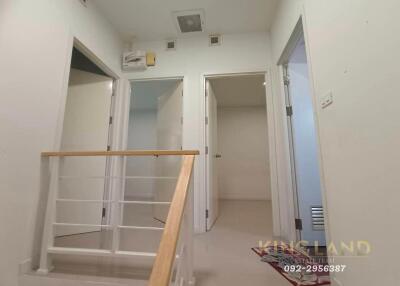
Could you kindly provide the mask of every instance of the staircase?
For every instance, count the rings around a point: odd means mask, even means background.
[[[31,271],[20,276],[20,286],[50,285],[137,285],[160,286],[174,285],[178,286],[193,285],[193,184],[192,175],[195,156],[199,151],[96,151],[74,152],[42,152],[41,181],[42,199],[47,202],[45,210],[38,215],[37,222],[38,237],[35,243]],[[175,176],[160,171],[157,176],[149,177],[126,175],[127,159],[138,157],[151,159],[161,162],[160,166],[166,167],[175,160],[179,165]],[[168,183],[157,183],[155,186],[160,195],[155,198],[171,198],[161,201],[128,197],[125,194],[127,180],[150,180],[159,182],[168,181]],[[83,174],[82,170],[96,163],[99,158],[106,158],[108,167],[105,174]],[[96,194],[100,185],[104,185],[105,194],[98,194],[95,199],[86,194],[95,189],[90,195]],[[66,171],[79,170],[80,174],[68,175]],[[76,191],[77,185],[86,186],[84,190]],[[71,163],[74,159],[84,163]],[[168,186],[176,185],[172,189]],[[171,195],[165,196],[168,191]]]

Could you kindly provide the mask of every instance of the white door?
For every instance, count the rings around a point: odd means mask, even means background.
[[[214,224],[218,216],[219,207],[218,206],[218,201],[219,197],[218,192],[218,182],[217,163],[217,159],[220,155],[218,154],[217,111],[217,101],[214,93],[210,83],[207,79],[206,84],[206,115],[207,119],[206,123],[206,142],[208,150],[208,153],[206,157],[206,166],[207,172],[206,176],[207,198],[207,210],[206,214],[207,218],[207,230],[210,230]]]
[[[179,81],[173,89],[158,98],[157,123],[157,146],[159,150],[182,150],[182,102],[183,90],[182,81]],[[174,193],[177,180],[170,178],[175,178],[179,175],[181,164],[181,156],[161,156],[155,161],[156,177],[164,177],[161,179],[156,179],[154,192],[155,194],[155,201],[162,202],[171,202]],[[169,206],[156,205],[153,209],[154,218],[160,221],[165,222],[168,214]]]
[[[295,177],[297,192],[298,214],[301,221],[301,225],[300,236],[301,240],[308,241],[310,245],[314,245],[314,241],[318,241],[320,245],[325,245],[324,217],[323,216],[321,187],[317,146],[316,128],[315,123],[311,96],[310,83],[308,76],[308,63],[304,60],[299,60],[289,63],[287,72],[289,77],[289,99],[293,110],[291,118],[292,132],[292,139],[295,173]],[[304,45],[298,44],[295,53],[297,59],[306,59],[306,57]]]
[[[71,71],[63,127],[61,150],[68,151],[107,150],[110,110],[112,94],[112,79],[107,77],[87,72],[72,69]],[[103,200],[105,179],[106,157],[69,157],[62,160],[61,173],[62,178],[60,182],[59,198],[79,200]],[[58,202],[57,207],[57,222],[80,224],[86,224],[101,225],[103,203]],[[56,229],[56,236],[98,231],[101,227],[77,227],[62,227]],[[86,180],[87,176],[94,177]]]

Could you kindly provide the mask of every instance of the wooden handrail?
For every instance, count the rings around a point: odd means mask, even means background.
[[[162,156],[181,155],[179,156],[186,155],[199,155],[199,150],[127,150],[125,151],[71,151],[49,152],[42,152],[41,155],[43,157],[84,157],[105,156]]]
[[[177,245],[184,212],[189,190],[189,185],[194,163],[195,155],[185,155],[183,161],[175,191],[167,218],[160,244],[150,278],[149,286],[168,286],[171,279],[171,274],[174,263]]]

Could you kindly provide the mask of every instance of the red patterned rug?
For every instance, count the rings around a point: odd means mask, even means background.
[[[261,261],[268,263],[277,271],[289,281],[292,285],[299,286],[307,285],[312,286],[330,285],[329,272],[323,270],[325,266],[314,262],[312,258],[306,254],[297,250],[284,245],[279,245],[277,246],[270,246],[263,248],[256,247],[252,249],[255,253],[261,257]]]

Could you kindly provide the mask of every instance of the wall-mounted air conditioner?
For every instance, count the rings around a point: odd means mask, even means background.
[[[122,69],[126,71],[135,70],[143,70],[147,69],[146,56],[146,52],[144,51],[133,51],[129,52],[125,52],[123,55],[122,64]]]

